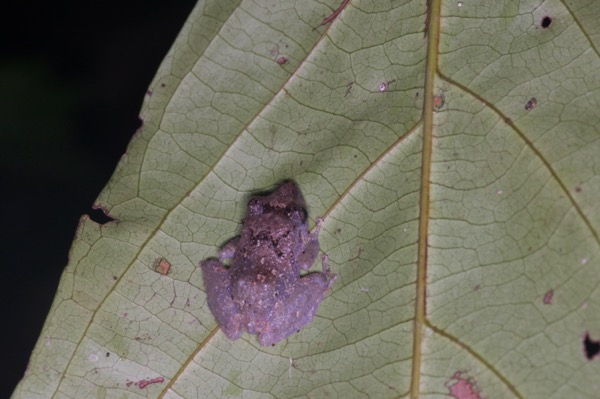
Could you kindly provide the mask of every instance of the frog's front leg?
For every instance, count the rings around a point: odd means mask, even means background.
[[[316,220],[316,225],[313,232],[309,233],[305,227],[301,232],[301,241],[303,245],[300,252],[297,257],[297,263],[299,267],[303,270],[308,270],[312,265],[317,256],[320,249],[320,245],[318,239],[318,237],[323,219],[319,217]]]
[[[208,305],[214,316],[218,324],[228,338],[232,340],[239,339],[241,332],[241,317],[238,305],[233,301],[231,293],[231,282],[230,273],[228,269],[224,267],[222,263],[214,259],[210,259],[201,262],[200,265],[203,273]]]
[[[219,253],[219,260],[222,261],[226,259],[230,259],[234,258],[237,248],[238,245],[241,237],[238,236],[228,241],[221,249]]]

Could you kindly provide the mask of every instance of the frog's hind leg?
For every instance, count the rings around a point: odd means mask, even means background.
[[[224,267],[220,262],[214,259],[209,259],[200,263],[203,273],[206,290],[208,305],[214,316],[219,326],[228,338],[232,340],[239,339],[241,332],[241,317],[238,305],[233,301],[231,293],[231,282],[229,270]]]
[[[297,332],[310,323],[330,285],[327,276],[321,273],[311,273],[297,280],[293,287],[288,287],[288,292],[285,301],[281,302],[258,337],[259,343],[264,346],[268,346],[273,345],[283,339]]]

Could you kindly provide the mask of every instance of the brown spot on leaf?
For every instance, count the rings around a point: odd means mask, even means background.
[[[546,29],[550,27],[552,23],[552,18],[549,16],[544,16],[546,17],[542,18],[541,24],[542,28]]]
[[[346,98],[350,93],[352,89],[352,87],[354,83],[355,82],[352,82],[348,84],[347,87],[345,95]]]
[[[529,100],[528,100],[525,106],[525,110],[527,111],[531,111],[533,109],[537,106],[537,99],[534,97],[533,97]]]

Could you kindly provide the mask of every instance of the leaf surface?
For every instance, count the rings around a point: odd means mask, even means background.
[[[599,245],[600,145],[599,7],[597,2],[483,1],[350,1],[332,21],[319,25],[341,5],[339,1],[206,1],[199,1],[150,86],[141,113],[144,122],[96,204],[116,221],[101,226],[83,216],[54,302],[27,371],[13,396],[19,398],[149,397],[178,398],[208,397],[535,398],[595,397],[599,364],[585,343],[600,339]],[[273,347],[262,348],[251,334],[231,342],[220,332],[207,306],[199,261],[216,255],[220,246],[238,233],[248,198],[289,178],[296,180],[306,199],[311,219],[324,216],[320,244],[338,278],[308,327]]]

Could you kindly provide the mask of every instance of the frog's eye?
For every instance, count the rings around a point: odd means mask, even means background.
[[[253,199],[252,197],[248,203],[248,214],[253,216],[260,215],[264,213],[264,206],[259,202],[260,198],[258,197],[254,197]]]
[[[296,225],[305,224],[308,218],[308,213],[306,209],[302,208],[298,208],[294,207],[294,208],[290,209],[287,215],[290,220]]]

